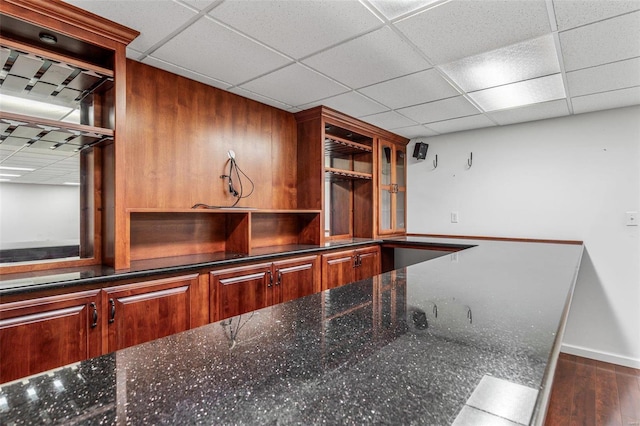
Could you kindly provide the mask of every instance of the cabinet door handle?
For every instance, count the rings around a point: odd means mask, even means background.
[[[280,285],[282,281],[282,273],[279,269],[277,272],[277,278],[276,285]]]
[[[95,328],[98,324],[98,312],[97,307],[95,302],[91,302],[90,304],[90,308],[93,310],[92,313],[92,319],[91,328]]]
[[[357,256],[357,266],[360,267],[362,265],[361,256],[359,253]]]
[[[271,271],[267,271],[268,279],[267,287],[272,287],[273,285],[273,275]]]
[[[109,299],[110,309],[110,314],[108,322],[111,323],[115,322],[116,308],[114,299]]]

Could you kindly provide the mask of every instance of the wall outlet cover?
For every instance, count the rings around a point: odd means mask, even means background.
[[[638,219],[638,212],[636,211],[629,211],[631,212],[626,212],[626,226],[639,226]]]

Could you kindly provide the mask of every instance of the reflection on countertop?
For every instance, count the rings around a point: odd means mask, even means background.
[[[68,423],[119,424],[333,424],[357,423],[406,424],[471,424],[476,415],[491,415],[481,406],[490,394],[514,387],[525,394],[512,419],[522,422],[543,404],[537,392],[549,384],[547,367],[555,352],[583,250],[580,245],[492,242],[483,241],[470,249],[383,274],[379,276],[225,320],[18,381],[0,386],[0,424]]]

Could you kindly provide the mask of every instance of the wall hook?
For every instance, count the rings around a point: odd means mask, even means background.
[[[471,152],[468,160],[467,161],[468,167],[470,168],[472,167],[473,159],[473,153]]]
[[[436,169],[438,165],[438,156],[436,153],[434,161],[433,162],[434,169]]]
[[[467,307],[467,319],[468,319],[470,324],[472,324],[472,312],[470,307],[468,305]]]

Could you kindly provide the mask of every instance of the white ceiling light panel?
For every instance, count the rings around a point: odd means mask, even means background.
[[[561,71],[552,34],[544,36],[459,60],[440,67],[450,78],[464,90],[468,92],[489,88],[557,73]]]
[[[564,86],[561,74],[553,75],[506,85],[469,93],[469,96],[485,111],[493,111],[560,99],[566,97]]]

